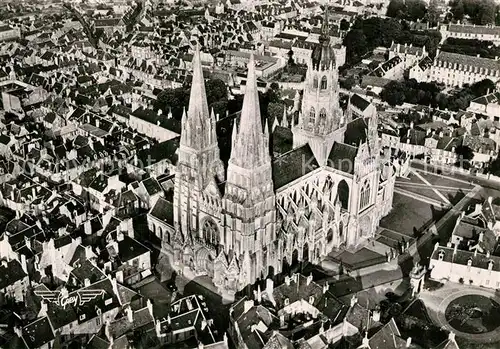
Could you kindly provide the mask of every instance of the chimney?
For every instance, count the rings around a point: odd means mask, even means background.
[[[285,278],[285,284],[288,286],[290,286],[290,278],[291,277],[287,276]]]
[[[153,307],[152,303],[149,298],[148,298],[146,302],[146,306],[151,316],[153,317]]]
[[[358,300],[356,296],[357,295],[353,295],[351,299],[351,307],[352,307],[356,304]]]
[[[91,283],[90,282],[89,278],[85,278],[84,281],[84,287],[86,287],[90,286]]]
[[[244,302],[244,312],[243,312],[244,314],[248,312],[254,305],[254,301],[253,300],[249,300]]]
[[[490,196],[488,198],[488,203],[491,204],[492,204],[493,200],[493,198],[494,197]]]
[[[33,199],[36,198],[36,189],[33,185],[32,190],[32,195]]]
[[[41,305],[40,314],[38,315],[42,316],[46,316],[48,309],[48,308],[47,304],[45,300],[41,300],[43,301],[39,304]]]
[[[406,347],[408,348],[410,347],[412,342],[412,338],[410,337],[408,337],[406,341]]]
[[[372,311],[372,318],[374,322],[380,322],[380,311],[377,307],[376,309]]]
[[[412,120],[410,123],[410,129],[413,129],[414,127],[414,123]]]
[[[117,241],[122,241],[124,240],[124,236],[123,231],[122,233],[121,231],[117,233]]]
[[[94,125],[98,128],[99,128],[100,122],[99,123],[99,118],[96,118],[95,123],[97,125]]]
[[[125,313],[126,311],[127,318],[130,323],[133,323],[134,321],[133,316],[133,312],[129,305],[128,307],[125,308]]]
[[[268,278],[266,281],[266,292],[268,296],[272,295],[273,293],[274,284],[273,280]]]
[[[313,280],[312,272],[307,278],[307,285],[310,285]]]
[[[284,314],[281,314],[279,318],[280,318],[280,327],[284,327],[285,325],[285,319]]]
[[[260,304],[262,301],[262,294],[261,290],[260,285],[258,285],[257,292],[257,302]]]
[[[28,273],[26,259],[26,255],[25,255],[21,253],[20,254],[20,260],[21,266],[23,270],[27,275]]]
[[[329,289],[329,285],[327,281],[323,287],[323,294],[325,294]]]

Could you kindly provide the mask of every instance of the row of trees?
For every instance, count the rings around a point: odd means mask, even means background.
[[[475,24],[482,25],[490,24],[494,24],[497,10],[497,8],[494,0],[452,0],[450,3],[450,11],[453,15],[453,19],[462,21],[466,16]]]
[[[230,114],[241,110],[243,99],[243,95],[237,95],[228,100],[228,88],[224,81],[217,79],[209,79],[205,81],[206,96],[210,111],[213,107],[215,113],[222,117],[226,115],[226,111]],[[169,88],[160,92],[155,103],[154,108],[165,112],[171,109],[173,117],[180,119],[184,108],[188,108],[190,96],[190,83],[175,89]],[[281,95],[281,91],[277,83],[272,83],[266,93],[259,93],[260,108],[261,116],[264,118],[270,117],[271,118],[279,117],[281,119],[285,105]]]
[[[441,50],[443,51],[462,54],[473,56],[477,56],[478,54],[482,57],[494,59],[496,57],[500,57],[500,48],[496,46],[495,47],[491,41],[482,41],[475,39],[448,38],[441,46]]]
[[[389,17],[414,21],[419,21],[428,22],[433,27],[439,22],[440,11],[436,0],[431,0],[428,7],[426,2],[422,0],[391,0],[388,6],[386,15]]]
[[[187,108],[189,103],[190,93],[190,84],[175,89],[169,88],[160,92],[154,106],[156,110],[160,109],[165,111],[171,109],[174,117],[179,118],[181,117],[183,108]],[[228,110],[231,112],[228,107],[228,88],[224,81],[217,79],[210,79],[205,81],[205,84],[207,99],[210,110],[213,108],[215,113],[224,116]]]
[[[457,111],[468,107],[471,100],[487,93],[488,90],[492,91],[495,87],[493,82],[487,79],[470,85],[466,85],[462,88],[457,90],[450,94],[445,94],[441,92],[443,86],[433,83],[419,83],[413,79],[402,81],[392,81],[385,86],[380,95],[383,100],[392,106],[401,105],[404,103],[423,105],[429,105],[435,108]]]
[[[346,48],[346,60],[348,65],[352,65],[358,63],[364,56],[372,53],[374,48],[380,46],[389,47],[392,42],[412,44],[415,46],[425,46],[431,57],[434,57],[442,35],[437,31],[430,30],[419,32],[412,32],[409,27],[406,21],[393,18],[387,18],[371,17],[366,19],[358,18],[352,26],[344,39],[343,43]]]

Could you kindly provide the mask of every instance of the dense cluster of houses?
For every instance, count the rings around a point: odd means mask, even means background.
[[[460,147],[466,147],[471,150],[472,156],[469,163],[473,169],[483,171],[498,156],[500,141],[500,129],[498,107],[498,92],[493,92],[470,101],[470,107],[463,111],[455,112],[444,110],[433,110],[424,107],[416,113],[432,121],[421,123],[411,121],[409,127],[400,127],[401,123],[386,123],[380,126],[380,135],[381,141],[384,146],[405,151],[409,156],[420,158],[430,163],[440,165],[455,165],[460,160],[461,152],[456,150]]]

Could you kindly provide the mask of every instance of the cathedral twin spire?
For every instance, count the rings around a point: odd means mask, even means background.
[[[255,70],[255,61],[252,53],[248,65],[248,71],[243,104],[238,128],[235,122],[233,129],[233,135],[231,157],[230,161],[241,168],[252,169],[270,163],[268,126],[266,123],[266,130],[263,130],[260,111],[259,98]]]
[[[215,122],[216,122],[214,113],[210,114],[209,112],[201,61],[200,48],[197,43],[192,62],[193,69],[192,82],[187,116],[185,110],[183,114],[182,121],[181,144],[195,150],[202,150],[217,144],[216,131]]]

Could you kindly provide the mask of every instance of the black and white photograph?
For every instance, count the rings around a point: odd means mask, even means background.
[[[0,349],[500,349],[500,4],[497,0],[0,0]]]

